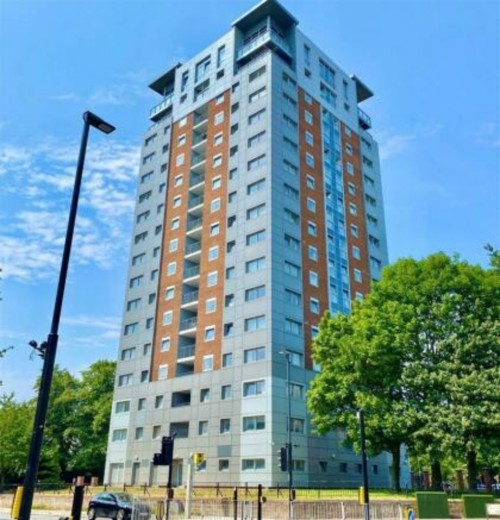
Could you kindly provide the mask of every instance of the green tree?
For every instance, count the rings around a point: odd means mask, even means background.
[[[404,442],[415,453],[425,454],[430,460],[435,484],[440,482],[440,459],[447,453],[461,445],[461,452],[474,453],[488,446],[499,436],[500,418],[498,392],[491,382],[498,379],[499,354],[497,330],[499,310],[498,271],[493,269],[488,271],[440,253],[421,260],[403,259],[384,269],[382,278],[362,304],[355,304],[350,316],[326,317],[322,323],[314,347],[315,360],[321,364],[322,371],[313,382],[309,394],[309,405],[314,415],[313,420],[320,431],[324,432],[333,427],[347,428],[348,437],[358,437],[353,411],[358,408],[365,408],[368,438],[372,451],[389,450],[393,455],[394,484],[398,487],[399,445]],[[475,479],[474,468],[470,465],[471,478]]]
[[[77,439],[77,448],[71,459],[71,470],[82,472],[90,472],[94,475],[103,476],[111,411],[116,362],[100,360],[93,364],[86,370],[82,372],[82,378],[78,388],[77,397],[79,404],[70,435]]]
[[[0,483],[15,482],[23,475],[26,465],[31,430],[34,413],[34,409],[31,403],[26,402],[20,404],[15,402],[13,394],[0,396]]]

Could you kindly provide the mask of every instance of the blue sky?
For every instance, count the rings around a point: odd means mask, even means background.
[[[229,29],[231,22],[255,3],[249,0],[166,0],[0,1],[0,264],[2,268],[0,315],[0,346],[16,346],[0,363],[3,392],[15,391],[18,400],[30,397],[42,364],[39,358],[30,359],[29,339],[43,340],[48,334],[84,110],[90,109],[119,128],[113,135],[91,134],[75,241],[64,305],[57,362],[76,374],[98,359],[116,357],[125,282],[136,173],[141,135],[148,126],[148,110],[160,100],[146,85],[174,63],[189,58]],[[471,262],[486,264],[485,243],[500,243],[500,117],[499,113],[500,7],[497,1],[467,0],[369,0],[283,0],[284,5],[300,20],[300,28],[343,68],[360,76],[374,91],[376,96],[362,106],[373,118],[373,132],[380,143],[390,260],[408,256],[421,257],[439,250],[459,254]]]

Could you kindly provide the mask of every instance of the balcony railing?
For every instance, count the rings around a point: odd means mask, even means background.
[[[193,291],[188,293],[183,294],[182,299],[182,304],[192,303],[193,302],[198,300],[199,298],[199,292],[197,291]]]
[[[192,174],[190,178],[189,187],[192,187],[201,183],[204,182],[205,178],[205,176],[203,175],[194,175]]]
[[[359,108],[358,109],[358,117],[360,126],[365,130],[371,129],[372,125],[372,124],[370,116],[364,112],[364,111]]]
[[[291,54],[290,48],[288,44],[282,36],[280,36],[276,30],[272,28],[271,29],[267,28],[264,32],[262,32],[252,40],[242,46],[238,51],[237,55],[237,59],[240,59],[251,53],[253,51],[269,42],[271,42],[276,45],[279,49],[283,50],[290,58]]]
[[[197,326],[197,317],[191,317],[193,318],[188,318],[181,321],[180,324],[180,330],[186,330],[194,328]]]
[[[203,154],[193,153],[191,159],[191,165],[194,166],[206,160],[206,156]]]
[[[184,277],[186,278],[190,278],[196,276],[198,276],[200,273],[200,266],[198,265],[194,265],[196,266],[187,267],[185,268],[184,273]]]
[[[173,101],[173,94],[169,95],[163,99],[163,101],[158,104],[150,110],[150,118],[154,120],[155,117],[172,105]]]
[[[188,222],[187,227],[187,231],[190,231],[197,228],[202,226],[202,222],[203,220],[202,218],[198,218]]]
[[[186,245],[185,252],[186,255],[191,254],[197,252],[201,250],[201,241],[196,241],[198,242],[191,243]]]
[[[178,359],[180,359],[192,357],[195,355],[195,345],[194,343],[192,344],[186,345],[178,347],[177,358]]]
[[[189,200],[188,209],[194,208],[195,207],[203,203],[204,202],[204,198],[203,195],[199,195],[195,196],[192,196]]]

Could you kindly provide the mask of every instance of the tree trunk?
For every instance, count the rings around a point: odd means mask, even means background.
[[[470,491],[476,490],[477,486],[477,455],[475,451],[471,450],[472,451],[467,452],[467,486]]]
[[[441,487],[443,478],[442,477],[441,465],[439,460],[431,461],[431,490],[438,491],[442,489]]]
[[[393,487],[397,492],[401,492],[400,476],[401,478],[401,449],[399,444],[391,449],[392,459],[392,481]]]

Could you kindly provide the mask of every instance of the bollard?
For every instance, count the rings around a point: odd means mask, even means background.
[[[71,512],[71,516],[72,520],[81,520],[81,516],[83,503],[84,493],[84,486],[78,485],[75,487]]]
[[[21,507],[23,493],[24,491],[24,487],[19,485],[16,489],[13,499],[11,510],[11,518],[14,519],[18,519],[20,515],[20,511]]]

